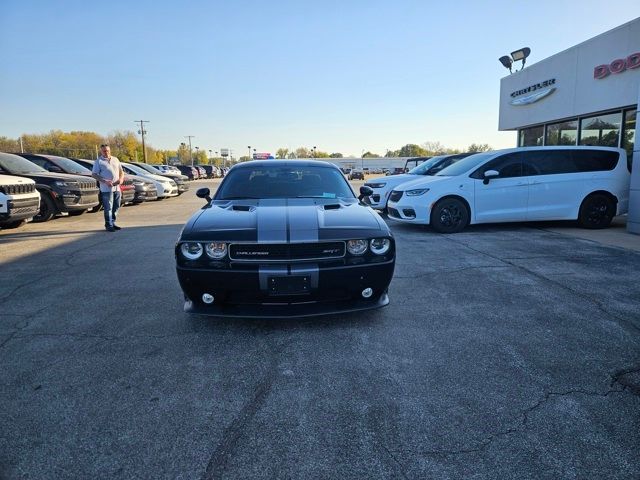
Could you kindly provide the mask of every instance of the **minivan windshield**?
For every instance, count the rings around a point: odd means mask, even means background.
[[[235,168],[230,171],[216,193],[216,200],[249,199],[292,198],[325,198],[329,199],[342,198],[354,198],[354,194],[346,180],[338,169],[329,167],[301,165],[281,166],[269,166],[261,165],[253,168],[249,167]]]
[[[26,174],[48,172],[45,169],[19,156],[5,153],[0,153],[0,167],[8,173],[15,174]]]
[[[415,175],[426,175],[429,170],[439,162],[447,156],[441,155],[443,156],[436,156],[429,159],[423,162],[409,171],[408,174]]]
[[[477,167],[493,156],[494,152],[487,152],[472,155],[461,160],[445,168],[436,174],[436,176],[458,176]]]

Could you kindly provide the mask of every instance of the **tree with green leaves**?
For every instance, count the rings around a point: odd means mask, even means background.
[[[428,152],[423,148],[418,145],[414,144],[407,144],[400,149],[398,153],[398,157],[421,157],[428,156]]]

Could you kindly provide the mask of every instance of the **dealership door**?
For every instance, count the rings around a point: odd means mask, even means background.
[[[528,179],[522,177],[522,158],[517,152],[498,157],[484,165],[472,175],[474,179],[475,199],[475,221],[481,223],[512,221],[522,221],[526,219],[528,200]],[[484,171],[495,170],[499,172],[499,177],[491,179],[488,183],[484,183]]]

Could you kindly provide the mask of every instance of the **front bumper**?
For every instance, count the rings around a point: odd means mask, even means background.
[[[134,200],[133,199],[134,203],[143,203],[141,202],[156,200],[158,196],[156,188],[155,187],[151,189],[140,189],[136,188]]]
[[[95,189],[96,190],[69,191],[62,194],[57,194],[57,198],[60,211],[63,212],[91,209],[99,204],[99,195],[98,197],[99,190]]]
[[[39,213],[40,200],[40,196],[30,196],[32,197],[20,198],[14,197],[7,201],[7,211],[0,213],[0,224],[32,218]]]
[[[411,223],[428,225],[430,222],[430,207],[427,205],[420,205],[407,201],[404,197],[398,202],[393,202],[389,201],[387,205],[387,217],[393,220],[407,223]]]
[[[228,264],[219,269],[210,269],[177,267],[178,280],[185,295],[185,312],[222,317],[276,318],[303,317],[361,311],[386,306],[389,302],[387,290],[393,275],[395,261],[393,259],[385,262],[326,267],[316,264],[302,263],[285,265],[288,272],[317,267],[317,281],[312,280],[312,287],[308,293],[292,295],[275,295],[270,293],[266,285],[269,274],[261,273],[260,266],[234,263]],[[213,294],[215,301],[208,306],[201,300],[204,293]],[[372,288],[373,294],[368,300],[362,297],[361,292],[367,288]]]

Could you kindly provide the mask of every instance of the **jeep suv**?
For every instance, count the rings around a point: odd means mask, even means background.
[[[40,210],[33,218],[33,222],[44,222],[61,213],[67,213],[73,215],[77,215],[98,205],[98,190],[95,180],[87,178],[83,176],[49,172],[41,167],[20,156],[7,153],[0,153],[0,174],[19,176],[29,178],[35,181],[37,189],[41,195]]]
[[[40,199],[40,195],[36,188],[35,182],[31,179],[6,175],[0,175],[0,228],[15,228],[36,215],[39,211]]]

